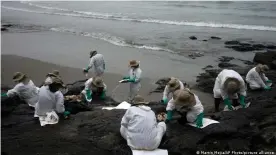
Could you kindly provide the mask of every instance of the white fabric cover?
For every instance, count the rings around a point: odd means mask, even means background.
[[[223,100],[227,98],[238,98],[237,94],[227,94],[226,89],[225,91],[224,85],[225,81],[229,78],[235,78],[240,81],[241,86],[240,84],[239,92],[237,92],[241,95],[246,96],[246,86],[244,81],[242,77],[236,71],[232,70],[224,69],[218,75],[216,79],[213,91],[214,95],[214,98],[223,98]]]
[[[203,126],[199,128],[204,128],[210,125],[216,123],[220,123],[218,121],[207,118],[203,118]],[[188,123],[188,125],[195,127],[197,127],[196,122],[192,122],[194,123]]]
[[[254,90],[255,89],[265,88],[266,86],[266,82],[268,79],[265,75],[264,73],[259,74],[256,70],[256,67],[253,68],[247,73],[246,78],[246,82],[249,84],[250,88]]]
[[[131,106],[126,112],[122,119],[121,124],[120,132],[123,138],[127,139],[127,144],[129,145],[132,150],[153,150],[157,149],[166,130],[166,124],[163,122],[157,123],[155,114],[151,109],[150,107],[146,106]]]
[[[29,106],[34,107],[35,107],[36,103],[37,103],[39,98],[38,94],[39,92],[39,88],[35,86],[32,80],[30,80],[26,83],[24,83],[22,82],[17,84],[13,89],[9,90],[8,89],[7,95],[8,97],[12,97],[16,95],[17,95],[23,100],[27,103],[28,103]]]

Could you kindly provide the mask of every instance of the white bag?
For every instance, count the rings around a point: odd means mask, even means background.
[[[57,112],[54,111],[46,113],[46,116],[39,116],[39,118],[41,126],[44,126],[48,124],[57,124],[59,121],[59,116],[55,113]]]
[[[121,103],[117,106],[115,107],[103,107],[102,109],[110,110],[117,109],[127,109],[131,107],[131,103],[130,105],[129,103],[125,101]]]
[[[206,126],[216,123],[220,123],[218,121],[207,118],[203,118],[203,123],[202,121],[203,125],[201,128],[205,128]],[[195,127],[197,126],[196,123],[196,122],[192,123],[188,123],[188,125]]]
[[[136,150],[132,150],[132,154],[135,155],[168,155],[168,151],[166,150],[161,149],[157,149],[152,151]]]

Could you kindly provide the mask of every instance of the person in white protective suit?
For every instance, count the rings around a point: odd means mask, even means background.
[[[64,102],[64,100],[63,100],[56,95],[55,93],[60,90],[60,88],[64,87],[64,85],[61,79],[57,77],[52,77],[52,83],[48,84],[50,85],[43,86],[40,88],[39,95],[39,99],[37,104],[35,108],[35,117],[46,116],[47,114],[48,113],[53,111],[59,114],[63,114],[65,117],[69,115],[71,113],[67,111],[65,111]]]
[[[123,138],[127,140],[127,143],[129,147],[133,150],[146,150],[151,151],[157,149],[161,142],[162,138],[166,131],[166,124],[161,119],[162,122],[157,123],[156,117],[154,112],[153,112],[149,106],[147,106],[148,102],[145,102],[143,98],[138,95],[134,97],[133,102],[133,106],[130,107],[125,113],[122,119],[121,124],[120,132]]]
[[[38,98],[39,88],[35,86],[35,85],[32,80],[31,80],[24,74],[20,72],[16,72],[13,77],[13,81],[17,84],[16,85],[13,89],[7,91],[9,92],[0,95],[3,97],[5,96],[10,97],[12,97],[16,95],[17,95],[29,105],[29,106],[34,107],[35,107],[36,103],[38,102]]]
[[[175,91],[179,89],[183,90],[185,88],[183,83],[178,79],[173,77],[171,77],[170,80],[166,86],[163,93],[162,103],[165,104],[169,103],[168,102],[168,98],[169,94],[174,92]]]
[[[130,83],[130,88],[128,97],[128,101],[131,102],[132,102],[133,98],[137,95],[141,87],[141,83],[140,85],[142,71],[139,66],[140,65],[138,61],[136,60],[131,60],[129,63],[129,67],[130,67],[128,76],[122,78],[125,80]]]
[[[271,86],[272,82],[272,81],[268,79],[265,75],[265,72],[269,70],[269,66],[260,64],[250,70],[247,74],[246,77],[246,81],[248,84],[250,88],[250,89],[254,90],[261,89],[269,90],[272,88],[268,85],[270,84]]]
[[[88,66],[85,70],[84,68],[84,73],[88,73],[89,69],[93,68],[93,76],[103,76],[105,69],[105,63],[104,58],[102,54],[98,54],[97,51],[91,51],[90,54],[90,61]]]
[[[82,93],[85,97],[87,102],[91,102],[92,100],[92,94],[93,96],[95,95],[100,97],[100,99],[104,100],[106,96],[106,93],[107,87],[102,78],[100,77],[95,77],[88,79],[85,83],[85,87],[83,91],[82,92]]]
[[[178,112],[182,117],[179,121],[180,121],[183,123],[187,123],[187,122],[191,123],[196,122],[196,124],[198,128],[202,127],[203,123],[204,111],[203,105],[202,105],[200,100],[199,100],[198,96],[193,93],[188,89],[178,89],[180,90],[176,90],[173,94],[173,98],[168,102],[167,108],[166,106],[167,116],[167,121],[169,121],[172,119],[173,113],[174,110]]]
[[[219,106],[221,99],[223,99],[225,106],[226,104],[229,110],[233,110],[233,106],[237,106],[239,105],[238,100],[238,93],[239,95],[240,103],[244,109],[245,107],[246,86],[244,81],[240,74],[233,70],[223,69],[218,75],[215,81],[215,84],[213,89],[214,97],[215,111],[218,112],[219,110]],[[230,99],[232,99],[232,103],[231,105]]]

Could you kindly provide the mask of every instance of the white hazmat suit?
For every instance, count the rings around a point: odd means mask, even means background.
[[[36,103],[37,103],[39,98],[38,94],[39,92],[39,88],[35,86],[32,80],[28,80],[30,81],[26,83],[26,84],[22,82],[18,83],[15,87],[7,92],[7,96],[10,97],[17,95],[23,100],[29,104],[29,106],[34,107],[35,107]]]
[[[121,124],[120,132],[123,138],[127,139],[127,144],[134,150],[153,150],[157,149],[159,145],[166,130],[166,124],[163,122],[157,123],[155,114],[151,109],[150,107],[146,106],[131,106],[126,112],[122,119]]]
[[[104,72],[105,68],[105,63],[104,58],[102,54],[97,54],[93,56],[90,60],[88,67],[88,69],[92,68],[93,70],[94,76],[102,76]]]
[[[37,104],[35,108],[35,116],[46,116],[46,113],[54,111],[58,113],[62,113],[65,111],[64,104],[63,94],[59,91],[58,91],[55,93],[54,93],[49,90],[49,86],[43,86],[40,88],[39,95],[39,99]]]
[[[237,99],[238,97],[238,95],[236,94],[233,95],[227,94],[227,92],[224,87],[224,85],[225,81],[229,78],[233,78],[237,79],[240,83],[239,92],[237,92],[241,95],[246,96],[246,86],[244,81],[242,77],[236,71],[232,70],[224,69],[218,75],[215,81],[214,90],[213,88],[214,98],[221,98],[221,96],[223,100],[227,98]]]
[[[142,71],[139,67],[137,68],[131,68],[129,71],[129,75],[130,79],[135,79],[135,82],[130,82],[129,100],[132,101],[133,99],[138,93],[141,87],[140,80],[141,82],[141,77]]]
[[[195,99],[196,101],[196,105],[192,107],[191,107],[189,111],[187,111],[187,113],[186,117],[188,122],[192,123],[196,121],[198,115],[204,111],[203,105],[202,105],[200,100],[199,100],[198,96],[194,94]],[[166,106],[166,111],[171,111],[175,109],[176,108],[175,105],[175,100],[172,98],[168,103],[167,108]]]
[[[174,92],[170,90],[168,85],[166,85],[166,86],[163,93],[163,99],[166,98],[168,98],[169,94]],[[179,80],[178,81],[180,85],[180,90],[183,90],[185,88],[183,83]]]
[[[256,67],[252,68],[247,74],[246,77],[246,81],[249,85],[249,87],[253,90],[263,88],[267,87],[266,86],[265,81],[269,80],[268,79],[265,75],[264,73],[259,73],[256,71]]]

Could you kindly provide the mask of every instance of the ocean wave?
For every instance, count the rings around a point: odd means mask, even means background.
[[[80,12],[78,13],[67,13],[47,12],[42,12],[19,8],[7,7],[2,5],[1,7],[3,8],[15,10],[19,11],[23,11],[36,13],[45,14],[55,15],[66,16],[78,17],[83,18],[92,18],[97,19],[112,20],[127,21],[144,23],[163,24],[173,25],[184,26],[193,26],[202,27],[221,28],[239,29],[252,30],[271,31],[276,31],[276,27],[269,26],[255,25],[248,25],[232,24],[228,24],[209,22],[200,22],[180,21],[165,20],[153,19],[138,19],[126,17],[120,17],[122,16],[117,17],[112,15],[108,16],[102,16],[102,14],[97,14],[90,12],[91,13],[87,12],[84,14],[84,12],[76,11],[74,12]]]
[[[114,45],[126,47],[136,48],[141,49],[145,49],[159,51],[164,51],[172,53],[176,53],[175,52],[168,49],[161,48],[161,47],[145,45],[141,44],[134,43],[133,41],[127,41],[124,39],[120,37],[109,35],[111,34],[103,33],[94,33],[78,31],[74,29],[70,29],[61,27],[59,28],[52,28],[49,30],[56,32],[60,32],[69,33],[82,36],[89,37],[90,37],[108,42]]]

